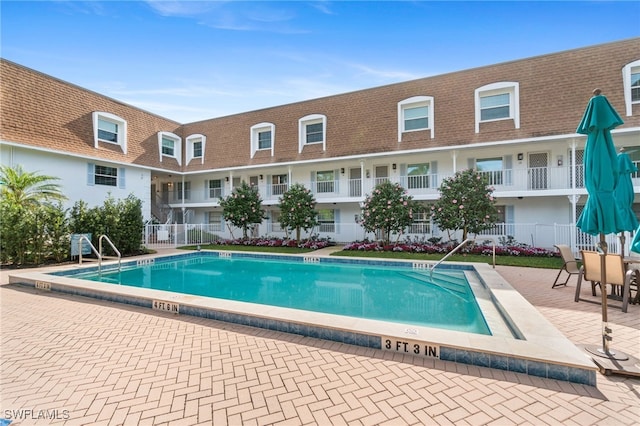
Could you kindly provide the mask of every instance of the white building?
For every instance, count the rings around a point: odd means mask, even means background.
[[[464,168],[477,168],[488,175],[503,216],[502,223],[489,233],[490,237],[510,235],[527,244],[550,248],[554,243],[583,244],[574,224],[588,196],[583,183],[582,156],[587,137],[574,133],[594,88],[600,87],[626,123],[612,132],[616,148],[623,149],[640,165],[640,38],[536,57],[192,123],[178,123],[2,59],[0,162],[4,165],[22,165],[25,169],[59,177],[70,205],[81,199],[92,205],[102,204],[108,192],[120,199],[132,193],[143,201],[145,218],[229,237],[218,202],[244,180],[258,189],[270,217],[254,231],[259,235],[285,236],[278,224],[278,197],[295,181],[313,190],[322,223],[314,232],[337,241],[352,241],[366,236],[357,221],[362,200],[382,179],[401,183],[415,199],[428,203],[438,198],[439,182]],[[424,216],[408,230],[409,234],[427,238],[441,235]],[[185,243],[184,227],[168,227],[172,243]],[[633,175],[635,197],[634,210],[640,215],[640,172]]]

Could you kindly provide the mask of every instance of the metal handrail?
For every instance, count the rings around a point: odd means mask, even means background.
[[[433,272],[437,266],[438,266],[453,254],[457,252],[461,248],[468,243],[472,241],[481,240],[491,240],[493,244],[492,245],[493,268],[495,269],[495,255],[496,243],[494,238],[488,237],[477,237],[475,238],[469,238],[464,241],[457,246],[451,251],[448,253],[441,259],[432,266],[430,268],[430,278],[432,278]]]
[[[121,268],[121,254],[119,251],[112,242],[107,236],[103,234],[99,238],[99,251],[101,255],[101,258],[115,258],[112,256],[108,257],[102,255],[102,243],[103,239],[106,240],[114,252],[116,253],[118,261],[118,269],[120,272]]]
[[[118,263],[118,270],[121,271],[121,254],[119,251],[111,241],[106,235],[101,235],[99,239],[99,247],[97,250],[86,235],[81,235],[78,241],[79,263],[82,264],[83,262],[82,249],[82,240],[86,241],[89,245],[92,251],[97,257],[98,267],[99,273],[101,273],[102,260],[109,258],[116,258],[116,256],[106,256],[102,255],[102,240],[105,239],[117,255]]]
[[[87,241],[92,251],[96,256],[98,260],[99,264],[99,268],[100,268],[102,256],[100,252],[95,248],[87,236],[83,235],[82,234],[78,240],[79,265],[83,263],[83,259],[82,240]]]

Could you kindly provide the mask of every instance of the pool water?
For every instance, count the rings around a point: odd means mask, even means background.
[[[188,294],[339,315],[490,335],[491,334],[462,270],[435,271],[432,280],[428,271],[406,267],[321,263],[306,263],[299,261],[202,256],[169,261],[108,272],[75,275],[79,278],[107,283],[163,290]]]

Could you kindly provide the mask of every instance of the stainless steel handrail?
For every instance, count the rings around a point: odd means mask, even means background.
[[[99,263],[99,271],[101,267],[102,254],[101,256],[101,254],[93,245],[87,236],[83,235],[82,234],[78,240],[79,265],[83,263],[83,251],[82,242],[83,240],[87,242],[91,249],[91,250],[96,256]]]
[[[78,241],[79,263],[82,264],[83,262],[82,249],[82,240],[86,241],[89,245],[92,252],[96,255],[98,264],[99,273],[101,273],[102,260],[110,258],[113,259],[118,258],[118,270],[121,271],[121,254],[119,251],[111,241],[106,235],[101,235],[99,239],[99,248],[97,249],[93,245],[89,239],[89,238],[84,235],[81,235]],[[106,240],[117,255],[118,256],[104,256],[102,253],[102,243],[103,239]]]
[[[121,254],[119,251],[112,242],[106,235],[101,235],[99,239],[99,251],[101,255],[101,258],[116,258],[112,256],[103,256],[102,253],[102,241],[106,239],[107,242],[115,253],[116,253],[118,261],[118,271],[122,270],[121,269]]]
[[[493,267],[495,270],[495,253],[496,243],[494,238],[488,237],[477,237],[475,238],[469,238],[464,241],[457,246],[451,251],[449,252],[441,259],[432,266],[430,268],[430,278],[432,278],[433,272],[437,266],[438,266],[453,254],[457,252],[461,248],[468,243],[473,241],[480,240],[492,240],[492,257]]]

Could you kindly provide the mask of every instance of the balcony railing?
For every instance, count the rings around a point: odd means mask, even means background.
[[[277,197],[281,196],[283,194],[289,189],[289,185],[286,183],[283,183],[279,184],[267,184],[267,192],[270,196]]]
[[[344,176],[337,179],[326,181],[297,181],[311,190],[315,198],[319,200],[330,198],[360,198],[370,194],[377,184],[388,181],[402,185],[411,196],[436,196],[439,191],[439,186],[443,179],[452,177],[454,173],[439,173],[435,174],[400,176],[348,179]],[[558,167],[538,167],[518,169],[510,169],[482,172],[487,178],[490,185],[498,192],[560,190],[580,189],[584,188],[584,181],[583,164],[575,167],[575,180],[572,174],[574,169],[570,166]],[[215,204],[231,192],[228,188],[198,188],[192,184],[190,191],[185,191],[183,203],[182,192],[176,191],[161,193],[159,198],[172,207],[199,203],[204,204]],[[289,183],[275,184],[260,182],[256,187],[264,201],[275,202],[289,189]],[[640,171],[631,175],[634,186],[640,186]],[[640,160],[634,163],[640,167]]]
[[[362,180],[360,179],[350,179],[349,182],[349,197],[361,197],[362,195]]]

